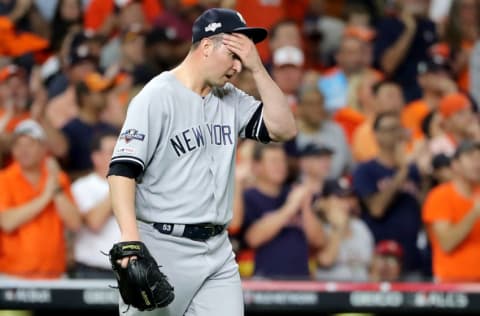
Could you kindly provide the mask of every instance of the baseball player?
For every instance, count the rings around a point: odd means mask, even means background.
[[[226,230],[232,215],[235,151],[239,136],[263,142],[288,140],[296,135],[295,122],[285,97],[265,70],[254,44],[266,39],[266,29],[247,27],[243,18],[237,11],[213,8],[206,11],[193,23],[192,48],[180,65],[170,71],[163,72],[148,83],[131,102],[111,161],[108,179],[114,212],[120,227],[122,242],[142,241],[174,289],[175,299],[166,307],[146,312],[130,307],[125,315],[177,315],[234,316],[243,315],[243,299],[239,274]],[[251,71],[262,100],[256,100],[230,84],[229,80],[243,69]],[[137,257],[125,256],[121,261],[121,267],[126,268]],[[127,310],[126,304],[122,300],[120,310]],[[137,248],[136,244],[130,244],[126,250]]]

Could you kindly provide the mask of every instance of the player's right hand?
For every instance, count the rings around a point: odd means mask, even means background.
[[[253,41],[243,34],[237,33],[230,34],[224,34],[223,39],[223,44],[226,45],[229,50],[234,53],[239,57],[241,61],[243,66],[254,73],[263,68],[263,64]]]

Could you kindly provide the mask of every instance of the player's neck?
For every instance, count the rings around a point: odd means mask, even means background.
[[[199,74],[203,72],[197,67],[197,63],[195,63],[192,56],[188,55],[182,63],[177,67],[172,70],[173,75],[175,76],[177,80],[181,83],[187,88],[191,90],[195,93],[203,97],[207,95],[210,91],[211,87],[207,85],[205,80],[201,76],[193,74]]]

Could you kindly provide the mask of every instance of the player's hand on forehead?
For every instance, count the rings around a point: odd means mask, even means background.
[[[248,69],[253,72],[260,70],[263,66],[259,55],[255,45],[252,40],[245,35],[240,33],[225,33],[222,40],[223,44],[233,53],[238,56],[244,67]]]

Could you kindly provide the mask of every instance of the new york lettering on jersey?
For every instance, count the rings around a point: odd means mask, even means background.
[[[209,145],[224,146],[234,145],[234,139],[233,130],[230,125],[214,124],[205,124],[203,127],[201,125],[187,129],[177,134],[170,138],[170,144],[175,153],[179,157],[198,148]],[[207,133],[204,133],[206,129]]]

